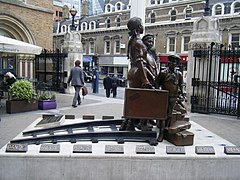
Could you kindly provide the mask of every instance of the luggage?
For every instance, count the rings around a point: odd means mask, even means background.
[[[175,134],[169,134],[168,131],[165,130],[164,133],[164,139],[165,139],[171,143],[177,146],[186,146],[193,145],[194,138],[194,134],[192,132],[186,131],[179,132]]]
[[[151,89],[131,88],[126,88],[125,91],[124,112],[124,118],[139,119],[144,119],[161,120],[165,120],[167,117],[168,97],[168,91],[162,90]]]
[[[166,132],[167,130],[169,134],[173,134],[183,131],[187,129],[190,129],[191,125],[191,123],[187,121],[177,121],[173,123],[174,124],[169,127],[164,129],[166,129]]]

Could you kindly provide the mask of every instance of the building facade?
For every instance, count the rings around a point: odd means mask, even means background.
[[[46,49],[52,49],[52,43],[53,45],[52,36],[53,8],[53,4],[51,0],[46,1],[30,0],[0,0],[0,35],[8,37],[39,46]],[[4,73],[11,71],[19,77],[23,78],[34,79],[34,55],[17,54],[5,53],[0,53],[0,81],[3,77]],[[12,67],[11,69],[7,68],[9,63],[11,63]]]
[[[126,75],[128,70],[127,48],[128,38],[128,30],[126,25],[130,17],[131,1],[127,0],[120,1],[118,0],[110,0],[105,1],[104,12],[95,16],[82,17],[74,20],[77,27],[77,31],[80,31],[82,38],[83,51],[84,57],[83,61],[86,69],[91,68],[91,62],[97,60],[102,74],[109,73],[121,73]],[[155,35],[155,42],[156,52],[162,65],[168,61],[168,54],[178,53],[182,59],[182,64],[181,69],[186,70],[188,58],[188,45],[190,41],[194,22],[205,14],[206,4],[204,0],[146,0],[145,23],[145,34],[150,33]],[[240,0],[218,1],[210,0],[209,2],[210,16],[217,19],[219,23],[220,38],[223,44],[231,45],[235,48],[239,48],[240,22]],[[70,30],[71,16],[69,20],[57,24],[54,33],[54,47],[61,49],[61,46],[64,41],[63,35]]]

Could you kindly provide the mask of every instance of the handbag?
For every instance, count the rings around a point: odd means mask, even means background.
[[[82,96],[86,96],[88,94],[88,90],[86,86],[83,86],[82,89]]]

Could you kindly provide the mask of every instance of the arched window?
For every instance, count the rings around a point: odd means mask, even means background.
[[[234,13],[240,13],[240,2],[236,2],[234,8]]]
[[[122,10],[121,3],[119,1],[116,5],[116,10],[118,11]]]
[[[121,20],[119,16],[116,20],[116,26],[119,27],[120,27],[121,23],[120,24]]]
[[[111,5],[109,4],[107,5],[106,6],[106,12],[111,12]]]
[[[95,29],[95,22],[93,21],[91,22],[90,23],[90,29]]]
[[[186,11],[185,18],[186,19],[191,19],[192,15],[192,8],[190,7],[188,7],[184,10]]]
[[[87,23],[85,22],[84,21],[81,25],[81,30],[87,30]]]
[[[150,18],[150,23],[155,23],[155,13],[151,13]]]
[[[215,8],[215,15],[221,15],[222,13],[222,7],[219,3],[219,5],[216,5]]]
[[[107,19],[106,24],[106,28],[110,28],[110,23],[111,23],[110,19]]]
[[[176,10],[172,10],[171,13],[170,19],[171,21],[175,21],[176,19]]]
[[[155,0],[151,0],[151,4],[155,4]]]

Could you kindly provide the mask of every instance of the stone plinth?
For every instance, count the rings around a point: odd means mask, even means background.
[[[6,152],[7,145],[0,150],[0,179],[8,180],[13,179],[49,179],[53,180],[66,179],[79,179],[104,180],[109,179],[114,180],[127,179],[131,180],[160,179],[209,179],[213,180],[224,179],[238,179],[240,175],[239,167],[240,165],[240,155],[232,155],[225,153],[224,146],[232,147],[234,145],[191,121],[192,126],[190,131],[194,133],[195,137],[193,146],[184,146],[178,147],[164,140],[156,146],[151,146],[147,143],[141,142],[126,142],[123,144],[118,144],[114,141],[100,141],[96,144],[89,141],[83,141],[74,143],[66,142],[46,146],[46,144],[42,145],[28,145],[27,152]],[[31,130],[39,120],[39,119],[26,129]],[[65,119],[64,123],[72,123],[76,120],[69,120]],[[102,129],[94,129],[97,131],[102,131]],[[17,138],[23,137],[20,134]],[[45,148],[45,151],[40,151]],[[80,121],[78,118],[76,121]]]

